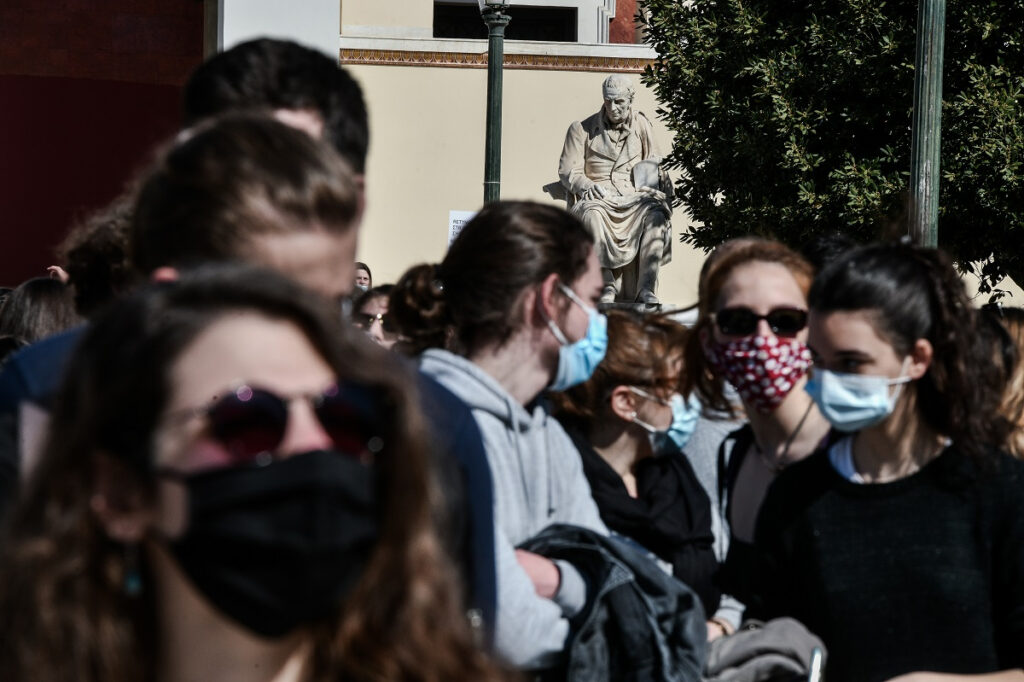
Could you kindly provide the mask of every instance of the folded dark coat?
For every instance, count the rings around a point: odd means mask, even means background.
[[[634,681],[695,682],[700,680],[705,658],[706,642],[705,614],[698,597],[690,588],[662,571],[653,561],[623,542],[582,528],[561,524],[550,526],[520,546],[524,549],[554,559],[570,561],[589,583],[587,605],[573,620],[564,667],[556,672],[557,678],[573,682]]]

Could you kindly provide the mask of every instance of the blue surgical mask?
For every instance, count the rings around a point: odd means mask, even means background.
[[[821,413],[835,429],[845,432],[854,432],[877,424],[887,418],[892,412],[903,384],[911,381],[911,377],[901,376],[895,379],[880,376],[839,373],[826,370],[814,369],[805,387]],[[890,392],[891,386],[897,386],[896,391]]]
[[[673,442],[677,449],[682,450],[691,438],[701,414],[702,405],[694,392],[687,401],[681,394],[675,393],[670,400],[673,416],[673,421],[665,435]]]
[[[587,331],[584,337],[571,344],[564,334],[550,318],[546,319],[549,329],[561,345],[559,351],[558,364],[554,380],[549,386],[550,390],[561,391],[587,381],[604,358],[607,348],[607,320],[605,316],[592,307],[586,304],[568,287],[558,282],[559,289],[572,301],[587,313],[589,320]]]
[[[672,411],[672,421],[667,429],[659,430],[650,424],[638,419],[634,416],[632,421],[649,433],[654,451],[659,452],[669,448],[669,441],[674,449],[681,451],[693,434],[701,413],[701,404],[694,393],[688,402],[681,394],[675,393],[667,402],[640,389],[633,387],[629,387],[631,391],[645,398],[653,400],[670,407]]]

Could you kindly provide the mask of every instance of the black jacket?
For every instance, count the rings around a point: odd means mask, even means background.
[[[623,542],[580,527],[557,524],[549,527],[523,544],[520,548],[554,559],[563,559],[572,563],[589,583],[587,605],[573,620],[564,668],[555,672],[553,678],[579,682],[634,681],[696,682],[700,680],[706,653],[706,634],[705,615],[699,599],[690,588],[662,571],[654,562]]]

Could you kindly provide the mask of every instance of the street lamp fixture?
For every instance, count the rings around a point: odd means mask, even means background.
[[[484,186],[484,204],[500,199],[500,174],[501,160],[503,51],[504,31],[510,20],[510,16],[504,13],[510,4],[509,0],[477,0],[482,17],[489,30],[487,103]]]

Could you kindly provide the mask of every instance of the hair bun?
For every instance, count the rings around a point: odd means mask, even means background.
[[[432,347],[446,348],[451,324],[450,312],[445,300],[444,283],[439,274],[438,265],[420,264],[408,270],[399,280],[391,294],[389,301],[388,313],[393,319],[411,351],[416,354]]]

